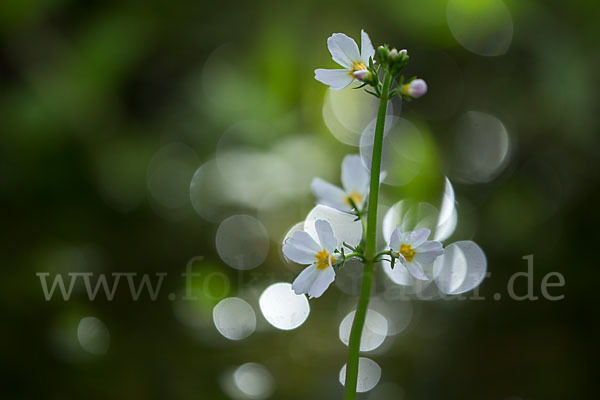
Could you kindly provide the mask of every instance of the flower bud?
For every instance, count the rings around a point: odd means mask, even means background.
[[[389,56],[389,48],[386,46],[379,46],[377,50],[377,52],[379,59],[382,63],[385,63],[387,60]]]
[[[389,54],[392,59],[395,59],[398,55],[398,50],[394,48],[391,50],[390,50]]]
[[[403,85],[402,89],[402,93],[409,96],[413,98],[417,98],[422,96],[427,93],[427,86],[426,82],[422,79],[416,79],[407,84]]]
[[[407,50],[405,49],[401,49],[399,52],[399,54],[405,55],[409,55],[407,53]]]
[[[358,70],[353,73],[354,77],[359,81],[369,83],[372,79],[372,75],[371,71],[367,70]]]

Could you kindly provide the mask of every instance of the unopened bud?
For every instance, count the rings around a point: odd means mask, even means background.
[[[386,62],[386,61],[389,56],[389,49],[386,47],[388,46],[379,46],[377,50],[377,53],[380,61],[382,62]]]
[[[407,50],[405,49],[402,49],[398,52],[400,53],[398,54],[407,55]]]
[[[398,50],[394,48],[391,50],[390,50],[389,54],[392,59],[396,58],[398,55]]]
[[[418,98],[422,96],[427,93],[428,88],[426,82],[422,79],[416,79],[402,87],[402,93],[409,96],[413,98]]]
[[[354,77],[358,80],[362,82],[367,82],[371,81],[372,75],[371,71],[367,70],[358,70],[353,73]]]

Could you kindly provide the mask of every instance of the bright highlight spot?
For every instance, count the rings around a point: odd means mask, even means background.
[[[282,282],[273,284],[263,291],[259,299],[260,310],[267,321],[276,328],[283,330],[290,330],[295,329],[305,322],[310,312],[310,305],[305,295],[297,295],[293,292],[291,284]]]

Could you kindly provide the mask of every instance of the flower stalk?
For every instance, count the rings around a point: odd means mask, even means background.
[[[365,260],[360,295],[351,331],[345,383],[346,389],[346,400],[356,399],[356,390],[358,375],[358,364],[361,338],[370,299],[371,286],[373,281],[376,246],[377,220],[377,213],[380,182],[381,164],[384,131],[387,107],[391,85],[394,77],[392,73],[386,71],[381,92],[373,145],[367,216],[367,226],[365,246]]]

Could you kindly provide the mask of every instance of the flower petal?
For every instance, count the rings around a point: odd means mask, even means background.
[[[335,33],[327,39],[328,48],[334,61],[344,67],[352,70],[352,62],[361,60],[358,47],[356,43],[353,39],[342,33]]]
[[[307,267],[297,276],[292,285],[292,288],[295,294],[301,294],[308,293],[319,272],[320,271],[316,269],[316,265],[312,265]]]
[[[363,30],[361,30],[361,58],[363,62],[367,65],[368,65],[369,60],[370,56],[374,58],[375,52],[375,50],[371,42],[369,35]]]
[[[351,211],[351,207],[345,201],[347,194],[340,188],[320,178],[314,178],[311,185],[311,189],[313,193],[317,198],[319,203],[343,211]]]
[[[351,74],[351,69],[315,69],[315,79],[320,82],[325,84],[331,87],[331,89],[340,90],[346,87],[351,84],[354,78]]]
[[[429,280],[429,279],[425,274],[420,264],[420,263],[417,262],[413,260],[413,262],[408,262],[404,263],[404,264],[412,276],[420,280],[424,280],[425,281]]]
[[[369,172],[365,167],[360,156],[361,155],[347,155],[342,162],[342,171],[341,178],[344,189],[349,194],[355,191],[363,197],[363,203],[366,199],[366,195],[368,192],[370,176]]]
[[[411,277],[406,267],[399,262],[395,263],[394,269],[391,268],[391,263],[387,260],[382,260],[382,266],[384,271],[389,278],[395,283],[401,285],[411,285]]]
[[[335,272],[334,268],[330,267],[323,270],[317,270],[317,275],[308,293],[309,298],[319,298],[335,279]]]
[[[430,234],[431,234],[431,230],[426,228],[421,228],[409,233],[407,236],[407,240],[410,245],[414,248],[418,247],[419,246],[426,241]]]
[[[358,246],[363,237],[362,223],[356,219],[356,215],[320,204],[312,209],[308,214],[304,223],[304,230],[312,236],[318,242],[318,236],[316,231],[315,222],[321,218],[329,222],[336,238],[340,243],[344,242],[354,247]]]
[[[427,241],[414,249],[417,253],[415,256],[415,260],[421,263],[425,264],[429,264],[434,262],[437,257],[443,254],[443,247],[441,243],[437,241]]]
[[[296,294],[308,294],[309,298],[320,297],[323,293],[335,279],[335,271],[331,267],[324,270],[317,270],[315,264],[304,269],[293,282],[292,288]]]
[[[400,238],[400,232],[399,228],[396,228],[392,233],[390,238],[389,245],[390,248],[396,251],[399,251],[401,243]]]
[[[312,264],[315,260],[315,254],[322,249],[320,247],[315,241],[306,231],[297,231],[289,238],[285,242],[282,249],[283,252],[286,257],[295,262],[301,264]]]
[[[330,254],[337,248],[338,244],[330,224],[326,220],[320,219],[315,222],[315,228],[321,244],[324,249]]]

